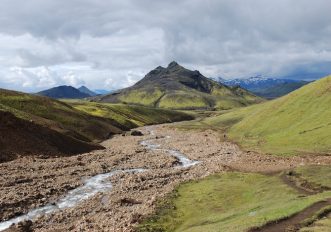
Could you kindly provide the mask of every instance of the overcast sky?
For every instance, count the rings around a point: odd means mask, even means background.
[[[258,75],[277,77],[312,78],[331,73],[331,0],[279,0],[275,1],[259,0],[130,0],[0,0],[0,87],[26,91],[36,91],[58,85],[66,84],[78,87],[83,84],[92,89],[115,89],[129,86],[144,76],[149,71],[159,65],[165,66],[173,60],[191,69],[198,69],[207,77],[240,78]]]

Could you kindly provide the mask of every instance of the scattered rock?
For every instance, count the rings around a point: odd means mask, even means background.
[[[31,232],[33,231],[31,227],[32,227],[32,221],[30,220],[25,220],[27,221],[20,222],[11,227],[13,231],[18,232]],[[13,227],[15,228],[12,228]]]
[[[143,133],[140,131],[134,130],[132,131],[131,131],[130,135],[133,136],[143,136]]]
[[[139,201],[135,200],[136,199],[127,198],[123,198],[119,200],[120,205],[123,206],[131,206],[136,204],[140,204],[143,202]]]

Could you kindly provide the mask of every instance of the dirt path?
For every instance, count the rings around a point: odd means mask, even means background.
[[[303,221],[312,217],[320,210],[326,207],[331,205],[331,199],[326,199],[328,200],[324,201],[317,202],[298,213],[288,218],[282,219],[277,221],[273,221],[260,228],[254,229],[249,230],[249,232],[294,232],[299,230],[302,226],[300,223],[304,222]]]
[[[291,179],[291,177],[286,173],[282,173],[280,177],[285,184],[294,189],[300,193],[304,195],[312,195],[317,193],[319,192],[313,189],[309,189],[302,187],[298,185],[297,184],[295,180]]]
[[[322,209],[326,207],[331,205],[331,198],[324,201],[317,202],[308,207],[296,214],[287,218],[282,219],[274,221],[271,221],[262,227],[250,229],[249,232],[293,232],[298,231],[304,225],[300,224],[305,220],[310,219],[318,213]],[[277,173],[285,184],[294,189],[299,193],[306,195],[313,195],[324,191],[329,189],[323,186],[317,186],[313,183],[308,182],[308,181],[301,178],[298,174],[293,171],[288,171],[281,173]]]
[[[174,189],[175,186],[184,181],[202,178],[211,174],[235,169],[243,171],[260,172],[272,172],[290,169],[299,165],[325,163],[331,164],[331,157],[305,157],[283,158],[268,156],[262,156],[256,153],[242,151],[235,144],[220,141],[218,134],[213,131],[195,132],[178,130],[166,125],[139,128],[145,136],[123,136],[119,135],[102,143],[107,149],[70,157],[45,159],[23,158],[6,163],[0,164],[1,171],[7,175],[0,175],[0,220],[4,221],[44,205],[57,201],[62,198],[71,190],[83,185],[85,180],[99,174],[126,169],[143,169],[147,171],[136,173],[119,172],[106,179],[112,183],[111,191],[100,192],[75,206],[42,216],[33,221],[32,225],[27,225],[36,231],[132,231],[141,218],[154,212],[156,200],[161,198]],[[163,149],[177,150],[191,160],[197,160],[201,163],[183,168],[173,168],[178,164],[178,160]],[[162,149],[151,150],[140,144],[142,140],[154,139]],[[11,230],[16,230],[25,225],[12,227]],[[149,131],[155,131],[151,135]]]

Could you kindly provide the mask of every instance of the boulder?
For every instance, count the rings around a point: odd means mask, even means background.
[[[140,131],[134,130],[132,131],[131,131],[130,135],[133,136],[143,136],[143,133]]]

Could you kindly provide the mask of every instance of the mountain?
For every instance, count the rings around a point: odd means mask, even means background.
[[[83,101],[61,101],[47,97],[0,89],[0,163],[14,159],[18,156],[32,155],[57,156],[70,155],[102,148],[97,142],[106,139],[110,136],[139,126],[193,119],[193,117],[184,113],[170,110],[118,104],[106,104]]]
[[[304,154],[331,154],[331,138],[330,134],[331,128],[331,75],[322,79],[317,80],[298,89],[285,96],[279,98],[262,104],[252,106],[227,113],[210,120],[216,126],[220,128],[229,128],[230,119],[233,124],[228,131],[230,138],[239,143],[246,149],[259,151],[281,155]]]
[[[92,97],[92,96],[96,96],[98,94],[94,92],[89,89],[85,86],[82,86],[78,88],[79,91],[83,93],[87,94]]]
[[[268,99],[273,99],[278,97],[283,96],[295,90],[300,88],[305,85],[309,83],[310,82],[304,81],[294,81],[296,82],[290,81],[292,82],[286,82],[274,85],[270,87],[262,88],[260,88],[260,90],[253,91],[256,95],[261,96]]]
[[[226,80],[219,77],[217,78],[211,78],[220,83],[230,86],[239,86],[250,91],[259,96],[270,99],[279,97],[287,94],[309,83],[310,82],[298,80],[284,79],[266,78],[259,76],[251,77],[247,79],[238,79]]]
[[[103,102],[124,103],[144,105],[164,108],[181,109],[228,109],[236,107],[244,106],[264,101],[261,98],[239,87],[229,87],[211,80],[202,75],[198,70],[192,71],[181,66],[175,62],[171,62],[166,69],[160,66],[151,71],[141,80],[131,87],[117,91],[107,95],[94,98],[95,101]]]
[[[63,85],[64,86],[60,86],[45,90],[37,93],[37,95],[46,96],[51,98],[55,98],[59,99],[61,98],[74,99],[79,99],[83,98],[90,97],[90,95],[82,92],[79,90],[71,86],[67,86]]]

